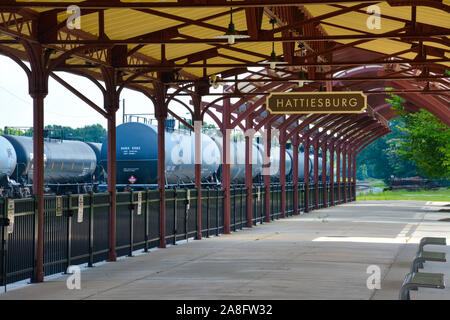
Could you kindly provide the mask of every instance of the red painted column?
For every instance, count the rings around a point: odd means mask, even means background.
[[[165,123],[166,117],[162,111],[161,113],[156,116],[158,127],[158,186],[160,194],[160,241],[159,248],[166,248],[166,211],[165,174]]]
[[[44,55],[43,48],[39,45],[23,43],[30,61],[31,71],[28,75],[29,79],[29,93],[33,100],[33,168],[32,173],[33,189],[33,193],[37,210],[35,218],[35,235],[36,245],[34,255],[34,271],[32,277],[32,282],[43,282],[44,278],[43,261],[44,263],[44,169],[45,165],[44,156],[44,100],[48,93],[48,75],[44,63]]]
[[[199,132],[195,132],[195,146],[196,150],[195,155],[195,183],[197,191],[197,227],[196,240],[202,240],[202,199],[201,176],[201,152],[199,155],[198,151],[201,150],[201,131]]]
[[[356,200],[356,172],[357,174],[356,170],[357,160],[357,155],[355,151],[353,154],[352,160],[353,158],[353,198],[355,202]]]
[[[316,141],[313,146],[314,150],[314,176],[315,196],[315,209],[317,210],[319,207],[319,172],[318,174],[319,166],[319,145],[318,141]]]
[[[299,215],[298,208],[298,162],[299,144],[297,135],[290,140],[292,141],[293,155],[293,175],[292,175],[294,191],[294,215]]]
[[[342,148],[342,155],[343,159],[342,162],[342,170],[343,170],[342,174],[344,190],[343,201],[345,204],[347,201],[347,151],[346,153],[347,146],[345,143]]]
[[[222,162],[222,186],[224,193],[224,202],[223,206],[224,210],[224,234],[231,234],[230,221],[230,213],[231,205],[230,201],[231,197],[230,187],[230,143],[229,138],[227,134],[227,130],[230,124],[230,99],[225,99],[224,101],[222,117],[222,133],[223,137],[222,144],[223,151],[222,152],[223,157]]]
[[[351,179],[352,175],[352,155],[350,149],[350,145],[348,148],[348,156],[347,154],[348,162],[348,166],[347,175],[348,173],[347,180],[349,181],[347,181],[349,188],[348,195],[350,199],[349,203],[350,201],[351,203],[352,190],[352,183]]]
[[[325,139],[322,144],[322,175],[323,193],[323,203],[324,203],[323,207],[326,208],[327,206],[327,144]]]
[[[330,175],[329,173],[330,179],[330,198],[331,206],[334,206],[335,195],[334,190],[334,147],[334,143],[332,140],[330,143]]]
[[[252,215],[253,203],[252,199],[253,195],[252,166],[252,149],[253,135],[250,135],[250,131],[253,126],[253,121],[251,117],[246,118],[246,127],[247,133],[245,136],[245,146],[246,150],[245,157],[245,183],[247,190],[247,202],[246,200],[247,208],[247,227],[251,229],[253,225],[252,222]]]
[[[108,187],[107,189],[110,195],[109,222],[109,256],[108,261],[116,261],[117,257],[116,252],[116,169],[116,112],[110,112],[107,122],[107,163],[108,183]]]
[[[336,149],[336,157],[337,155],[336,164],[336,175],[337,191],[337,195],[338,205],[341,201],[341,145],[339,144],[337,144]]]
[[[34,282],[42,282],[44,279],[43,263],[44,249],[44,164],[44,99],[47,94],[44,92],[37,92],[40,88],[30,88],[30,94],[33,99],[33,193],[36,197],[38,210],[37,225],[37,237],[36,260],[36,267],[34,277]]]
[[[309,205],[310,201],[309,196],[309,187],[310,181],[309,172],[310,170],[309,165],[310,161],[309,156],[310,145],[309,138],[310,137],[306,136],[303,141],[304,151],[304,174],[305,194],[305,213],[310,211],[309,210]]]
[[[265,126],[266,134],[266,139],[264,139],[264,152],[267,158],[266,158],[268,162],[269,163],[263,164],[263,169],[265,168],[264,180],[265,190],[265,201],[266,215],[265,220],[266,222],[270,222],[270,187],[270,162],[271,150],[270,152],[271,146],[271,125],[269,124]]]
[[[104,107],[108,114],[107,123],[107,161],[108,185],[107,189],[110,196],[109,219],[109,254],[108,261],[116,261],[117,257],[116,250],[116,176],[117,172],[116,161],[116,113],[119,108],[119,97],[120,93],[117,90],[117,75],[114,68],[106,68],[107,67],[101,69],[106,89],[104,93]]]
[[[194,123],[195,145],[195,160],[195,183],[197,191],[197,231],[195,239],[200,241],[202,238],[202,192],[201,183],[202,185],[201,176],[202,150],[202,133],[201,131],[203,123],[201,113],[201,96],[197,94],[193,96],[194,104]]]
[[[282,218],[286,218],[286,171],[285,167],[286,159],[286,146],[285,135],[284,131],[280,133],[280,174],[281,196]]]

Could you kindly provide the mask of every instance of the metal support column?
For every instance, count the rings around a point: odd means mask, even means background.
[[[339,143],[336,147],[336,158],[337,156],[336,163],[336,175],[337,193],[337,200],[338,204],[340,203],[341,199],[341,146]]]
[[[157,119],[158,129],[158,139],[157,137],[158,145],[157,147],[158,151],[158,164],[157,168],[158,172],[158,186],[160,194],[160,241],[159,248],[166,248],[166,186],[165,167],[166,159],[165,150],[165,122],[168,113],[167,106],[165,102],[166,92],[166,88],[163,84],[155,83],[155,91],[156,93],[155,98],[156,102],[155,109],[155,118]]]
[[[310,167],[309,169],[310,160],[309,155],[310,147],[309,138],[310,137],[306,136],[303,141],[304,151],[304,174],[305,194],[305,213],[310,211],[309,210],[309,205],[310,201],[309,196],[309,189],[310,179],[309,175]]]
[[[120,102],[119,98],[120,92],[116,91],[118,81],[116,69],[104,67],[102,69],[102,73],[105,83],[106,90],[104,92],[104,107],[108,114],[107,123],[107,162],[108,184],[108,191],[110,195],[109,222],[109,256],[108,261],[116,261],[117,257],[116,248],[116,169],[117,171],[116,162],[116,114],[119,108]]]
[[[347,180],[348,186],[348,197],[350,203],[352,200],[352,178],[352,155],[350,149],[351,149],[349,145],[348,150],[347,159],[348,167],[347,172],[348,176]]]
[[[223,156],[222,161],[222,186],[224,193],[224,202],[223,206],[224,210],[224,234],[230,234],[231,232],[230,225],[231,193],[230,189],[231,185],[230,180],[230,141],[228,131],[227,131],[230,125],[230,98],[224,100],[223,110],[222,117],[222,133],[223,137],[222,148],[223,148],[222,153]]]
[[[315,191],[314,189],[315,195],[315,200],[314,204],[316,211],[319,207],[319,172],[318,174],[319,168],[319,143],[316,139],[313,146],[314,152],[314,167],[313,165],[314,173],[313,171],[314,177],[314,183]]]
[[[253,135],[250,135],[250,131],[253,126],[253,121],[251,117],[246,118],[246,129],[247,133],[245,136],[245,146],[246,150],[245,157],[245,183],[247,190],[247,203],[246,201],[247,209],[247,227],[252,228],[252,223],[253,215],[252,217],[253,202],[252,200],[253,196],[253,192],[252,169],[253,171],[252,164],[252,149]]]
[[[263,169],[265,172],[263,171],[264,177],[265,193],[265,221],[269,223],[271,219],[270,214],[270,176],[270,171],[271,141],[271,123],[265,125],[266,134],[266,138],[264,140],[264,153],[266,158],[263,160],[268,163],[263,163]]]
[[[281,200],[282,218],[286,218],[286,170],[285,166],[286,162],[286,146],[285,135],[284,131],[280,133],[280,174],[281,196]]]
[[[342,158],[343,156],[342,163],[342,176],[344,193],[343,198],[343,202],[346,203],[347,201],[347,154],[346,149],[347,151],[347,146],[345,143],[342,147],[341,152],[342,150]]]
[[[325,209],[328,205],[327,204],[327,178],[327,144],[325,139],[322,144],[322,174],[323,194],[323,206]]]
[[[356,172],[357,159],[357,154],[355,151],[353,154],[352,160],[353,158],[353,198],[355,202],[356,200]]]
[[[195,239],[200,241],[202,238],[202,201],[201,174],[202,152],[202,138],[201,129],[203,122],[201,111],[201,96],[197,94],[193,96],[194,106],[194,122],[195,144],[195,183],[197,191],[197,231]]]
[[[48,93],[48,74],[46,70],[46,66],[44,49],[39,45],[26,43],[25,46],[30,61],[31,71],[29,74],[29,93],[33,100],[33,168],[32,172],[33,188],[33,194],[35,195],[37,211],[36,224],[35,228],[36,232],[35,237],[36,241],[34,250],[35,254],[33,282],[42,282],[44,278],[43,262],[44,258],[44,165],[44,100]]]
[[[298,159],[299,145],[298,136],[296,135],[291,139],[293,151],[293,170],[292,179],[294,191],[293,190],[294,196],[294,215],[298,215],[299,214],[298,209],[298,171]]]
[[[331,206],[334,206],[335,195],[334,190],[334,149],[334,145],[333,141],[331,141],[330,148],[330,172],[329,176],[330,184],[330,200]]]

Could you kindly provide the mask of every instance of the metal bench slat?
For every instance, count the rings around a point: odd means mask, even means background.
[[[445,288],[444,275],[445,274],[439,273],[413,273],[412,277],[411,278],[408,283],[409,284],[413,286],[417,285],[419,287],[437,288],[441,289]]]
[[[440,252],[422,251],[419,255],[418,257],[423,259],[426,261],[431,261],[446,262],[446,253]]]
[[[425,245],[446,245],[446,238],[434,237],[425,237],[420,240],[420,244]]]

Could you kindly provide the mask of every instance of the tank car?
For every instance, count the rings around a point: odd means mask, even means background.
[[[100,162],[101,158],[101,152],[102,144],[100,143],[86,142],[92,149],[95,153],[97,161],[96,168],[95,170],[92,178],[93,182],[100,182],[105,180],[106,178],[106,171],[103,167]]]
[[[95,153],[86,143],[78,141],[54,140],[46,140],[44,143],[44,184],[52,191],[57,193],[72,192],[87,192],[90,187],[89,185],[92,181],[92,176],[96,168],[97,160]],[[3,137],[12,145],[16,153],[17,160],[15,168],[10,177],[14,177],[23,187],[31,188],[33,180],[33,139],[30,137],[20,136],[4,135]]]
[[[230,161],[230,184],[245,184],[245,141],[240,141],[230,140],[230,153],[229,157]],[[263,152],[261,148],[257,143],[252,143],[252,178],[255,179],[262,174],[263,162]],[[217,145],[219,152],[220,152],[219,167],[217,174],[218,178],[222,176],[222,160],[223,140],[222,136],[211,136],[211,138]]]
[[[17,156],[13,146],[7,139],[0,135],[0,196],[5,195],[12,196],[13,190],[14,181],[12,175],[15,170],[17,163]]]
[[[158,165],[157,146],[158,130],[156,126],[149,125],[137,122],[130,122],[119,125],[116,129],[117,186],[120,188],[133,184],[137,188],[151,186],[157,184],[157,169]],[[195,180],[195,135],[180,131],[166,130],[165,135],[165,156],[166,184],[192,184]],[[201,176],[203,182],[214,182],[220,159],[220,154],[216,144],[211,139],[208,135],[202,134],[202,165]],[[107,142],[106,139],[102,146],[101,155],[101,162],[102,167],[107,168]]]

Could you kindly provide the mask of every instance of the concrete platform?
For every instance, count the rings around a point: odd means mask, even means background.
[[[420,239],[425,236],[447,237],[450,242],[450,223],[438,220],[450,217],[450,213],[438,211],[448,204],[415,201],[360,201],[273,222],[227,235],[182,244],[110,263],[105,263],[93,268],[83,268],[81,274],[81,290],[68,290],[66,284],[67,275],[55,276],[41,284],[28,284],[20,287],[8,286],[8,292],[0,295],[1,299],[203,299],[397,299],[404,276],[408,273]],[[450,263],[437,263],[428,262],[422,272],[444,272],[447,288],[443,290],[423,289],[411,293],[411,299],[450,299]],[[368,289],[366,283],[369,276],[366,269],[372,265],[378,266],[381,271],[381,289]],[[426,250],[446,252],[450,261],[450,247],[428,246]]]

